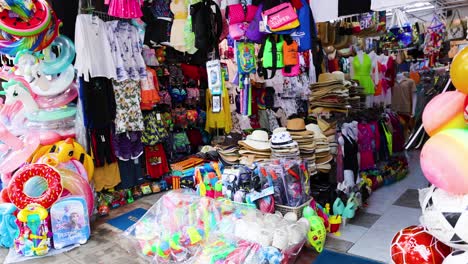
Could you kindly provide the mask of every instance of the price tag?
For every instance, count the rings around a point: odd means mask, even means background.
[[[274,189],[273,187],[269,187],[265,189],[264,189],[260,192],[254,191],[246,195],[248,196],[250,201],[253,202],[257,200],[267,196],[275,194],[274,193]]]
[[[159,113],[157,113],[157,117],[156,115],[158,121],[162,120],[161,119],[161,114]]]
[[[101,140],[103,143],[106,142],[104,135],[101,135]]]

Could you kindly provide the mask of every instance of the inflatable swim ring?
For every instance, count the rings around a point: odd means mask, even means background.
[[[46,164],[29,164],[17,171],[13,176],[10,182],[8,190],[8,196],[13,204],[20,209],[24,209],[30,204],[36,203],[47,209],[51,207],[60,197],[63,191],[62,179],[60,173],[52,167]],[[47,190],[38,197],[31,197],[24,193],[24,186],[27,181],[36,176],[44,178],[47,182],[48,186]]]
[[[63,72],[69,69],[69,67],[72,63],[75,56],[75,47],[72,41],[68,37],[61,35],[56,38],[49,47],[43,50],[43,53],[47,56],[45,57],[50,57],[52,47],[56,47],[59,48],[60,52],[59,56],[52,60],[43,60],[41,63],[41,70],[44,74],[51,75],[58,74]]]
[[[38,34],[44,31],[49,25],[51,21],[51,11],[46,1],[38,0],[32,0],[34,7],[34,11],[31,16],[28,20],[24,20],[11,14],[11,11],[7,10],[3,10],[0,14],[0,29],[4,31],[13,35],[20,36],[33,36]]]
[[[45,77],[47,76],[40,73],[39,72],[40,76],[36,75],[35,80],[31,82],[30,86],[32,90],[36,95],[43,96],[55,96],[62,93],[67,90],[72,83],[75,77],[75,71],[73,65],[70,64],[65,71],[60,74],[59,76],[55,78],[50,81]]]
[[[44,31],[37,35],[26,37],[19,37],[11,36],[3,37],[0,41],[0,53],[6,54],[10,56],[14,56],[20,51],[25,49],[32,51],[40,51],[47,47],[54,40],[58,33],[60,23],[54,12],[52,21],[50,24],[48,29]]]
[[[9,142],[8,138],[10,138],[12,134],[8,131],[5,126],[0,124],[0,141],[4,142],[7,146],[6,151],[0,152],[0,174],[9,173],[15,170],[28,160],[28,159],[36,150],[39,145],[39,139],[37,136],[30,134],[13,140],[13,144]],[[20,147],[18,148],[15,146],[17,141],[21,143]]]
[[[38,96],[35,98],[36,102],[41,109],[55,108],[62,107],[68,104],[74,100],[78,95],[77,84],[76,82],[73,82],[68,88],[65,92],[56,96],[46,97],[42,96]]]
[[[47,122],[58,121],[66,119],[70,119],[73,120],[77,110],[76,107],[70,106],[71,107],[66,107],[51,109],[43,109],[30,113],[26,114],[26,116],[29,121],[36,122]]]

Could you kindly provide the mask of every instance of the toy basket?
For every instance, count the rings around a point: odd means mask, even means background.
[[[278,211],[279,211],[284,215],[289,212],[293,212],[296,214],[297,218],[298,219],[302,217],[302,213],[305,206],[309,205],[313,198],[312,198],[310,199],[301,205],[297,207],[291,207],[283,205],[276,205],[275,203],[275,210]]]

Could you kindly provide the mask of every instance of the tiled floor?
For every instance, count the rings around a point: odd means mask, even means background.
[[[421,172],[419,165],[419,152],[413,152],[408,155],[410,166],[410,175],[403,180],[390,186],[386,186],[373,193],[368,202],[369,206],[357,213],[355,218],[347,222],[345,226],[341,227],[341,236],[336,236],[332,234],[328,235],[325,247],[331,250],[362,256],[389,264],[389,248],[391,240],[396,232],[404,227],[419,223],[420,210],[419,210],[417,189],[427,187],[427,182]],[[64,263],[71,264],[106,264],[110,263],[121,264],[145,263],[145,260],[129,250],[129,246],[122,244],[121,231],[105,223],[106,219],[100,218],[93,225],[93,230],[91,238],[87,244],[64,254],[23,262],[29,264],[60,264]],[[147,209],[157,201],[161,195],[152,195],[139,200],[135,203],[112,211],[112,218],[139,207]],[[312,249],[305,247],[299,255],[296,264],[311,264],[317,255]],[[4,249],[0,249],[0,261],[4,259],[9,252]]]

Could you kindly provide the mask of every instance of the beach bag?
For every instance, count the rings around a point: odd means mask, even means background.
[[[258,56],[258,69],[257,69],[259,76],[265,79],[271,79],[276,75],[276,70],[283,67],[283,37],[280,35],[276,35],[270,34],[264,41],[259,51]],[[272,72],[271,76],[268,76],[268,71],[266,70],[271,68]]]
[[[408,19],[405,14],[400,10],[395,8],[390,25],[390,31],[395,37],[396,42],[398,42],[398,43],[401,48],[405,48],[411,45],[413,41],[413,36],[412,27]]]
[[[461,18],[459,11],[460,10],[455,10],[451,19],[447,27],[447,40],[458,40],[465,39],[466,35],[467,22]],[[457,17],[459,21],[456,25],[454,21]]]
[[[297,19],[298,24],[298,18],[296,13],[290,2],[285,2],[287,3],[282,3],[278,5],[266,10],[262,13],[263,17],[266,17],[267,24],[270,29],[274,30],[286,25],[295,22]]]
[[[252,21],[250,23],[248,28],[245,33],[245,36],[250,40],[256,43],[262,43],[264,39],[267,34],[265,32],[261,32],[260,29],[260,23],[262,20],[262,14],[263,4],[260,4],[257,9]]]
[[[298,46],[297,42],[293,40],[290,36],[286,36],[284,37],[283,46],[283,62],[284,66],[282,70],[283,77],[284,76],[290,77],[299,75],[300,71],[299,59]]]

